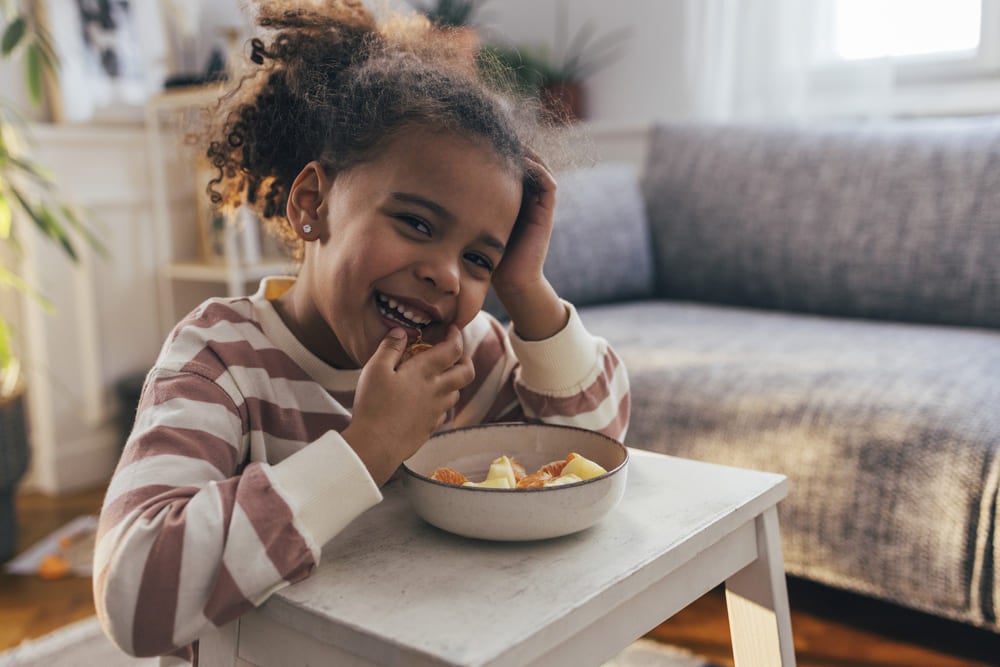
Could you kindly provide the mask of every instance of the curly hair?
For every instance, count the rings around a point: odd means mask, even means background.
[[[503,89],[504,76],[475,64],[449,30],[433,26],[422,16],[391,15],[381,22],[358,0],[330,0],[318,3],[270,1],[258,2],[257,24],[272,36],[268,42],[256,37],[250,41],[253,67],[219,102],[214,129],[209,129],[207,155],[217,174],[207,188],[213,202],[227,207],[248,204],[294,252],[300,246],[284,217],[289,188],[302,168],[315,159],[332,175],[374,158],[399,130],[420,126],[483,140],[524,179],[524,152],[543,128],[533,113],[521,113],[530,106]]]

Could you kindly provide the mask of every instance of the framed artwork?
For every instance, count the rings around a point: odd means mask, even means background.
[[[211,264],[236,263],[245,266],[255,265],[267,258],[269,247],[262,243],[261,222],[249,207],[242,206],[234,210],[225,211],[211,201],[205,190],[211,179],[216,176],[216,171],[203,157],[196,160],[196,188],[195,195],[202,261]]]
[[[218,206],[212,203],[205,190],[210,181],[215,175],[215,171],[205,159],[197,160],[194,198],[197,206],[197,216],[202,260],[211,263],[225,263],[229,255],[227,247],[227,237],[231,219]]]
[[[36,10],[51,34],[60,63],[58,77],[48,83],[52,119],[56,122],[111,122],[142,119],[143,108],[148,98],[162,88],[165,72],[166,45],[158,2],[147,0],[35,0]]]

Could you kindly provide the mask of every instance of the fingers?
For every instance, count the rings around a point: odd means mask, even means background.
[[[557,188],[557,183],[553,173],[541,157],[532,148],[526,148],[525,160],[526,166],[526,175],[529,183],[533,191],[538,195],[540,205],[542,202],[542,197],[549,196],[554,200],[554,195]]]
[[[417,363],[424,364],[439,371],[444,369],[454,364],[462,358],[464,351],[464,341],[460,329],[454,325],[450,325],[443,339],[428,350],[406,360],[407,365]]]
[[[385,364],[393,369],[400,361],[407,345],[407,337],[405,331],[400,328],[393,328],[386,335],[380,343],[372,358],[371,362],[378,364]]]

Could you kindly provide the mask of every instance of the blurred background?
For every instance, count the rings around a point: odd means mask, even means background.
[[[22,230],[17,249],[3,248],[7,263],[45,302],[12,288],[0,291],[0,301],[26,402],[31,464],[24,487],[54,495],[105,484],[114,466],[142,378],[175,320],[208,295],[250,292],[262,275],[291,268],[251,220],[222,220],[202,203],[199,161],[179,140],[190,114],[218,95],[217,81],[232,71],[253,31],[248,13],[238,0],[166,0],[157,3],[120,0],[35,0],[7,3],[30,12],[49,35],[61,69],[34,81],[27,46],[14,45],[0,62],[0,90],[7,116],[17,115],[29,156],[52,174],[61,201],[77,206],[99,243],[76,243],[76,261],[67,261],[60,243],[46,243],[43,228]],[[996,114],[1000,106],[1000,3],[993,0],[615,0],[481,0],[477,1],[395,0],[388,7],[427,13],[436,21],[470,30],[474,45],[517,64],[529,89],[560,109],[575,135],[591,143],[595,160],[626,160],[642,170],[645,132],[657,121],[871,123],[888,119]],[[40,104],[32,103],[34,88],[40,89]]]

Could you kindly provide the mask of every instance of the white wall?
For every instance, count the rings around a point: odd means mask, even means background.
[[[117,426],[118,407],[113,385],[126,374],[147,369],[162,342],[157,320],[155,252],[150,212],[151,200],[143,128],[114,128],[42,126],[34,129],[39,159],[53,171],[66,196],[89,211],[94,230],[108,248],[107,260],[86,251],[79,267],[71,264],[49,243],[41,243],[36,234],[24,234],[28,253],[23,272],[55,305],[54,313],[43,312],[33,301],[25,304],[22,319],[33,461],[27,485],[54,494],[106,483],[117,459],[120,436]]]
[[[590,121],[607,125],[643,125],[655,119],[683,117],[687,112],[684,90],[684,59],[682,34],[685,21],[687,0],[566,0],[568,32],[570,37],[588,20],[598,26],[598,35],[623,27],[632,31],[620,59],[594,75],[587,83]],[[560,0],[495,0],[486,3],[481,11],[483,28],[488,38],[497,38],[514,45],[538,43],[551,45],[555,41],[557,8]]]

